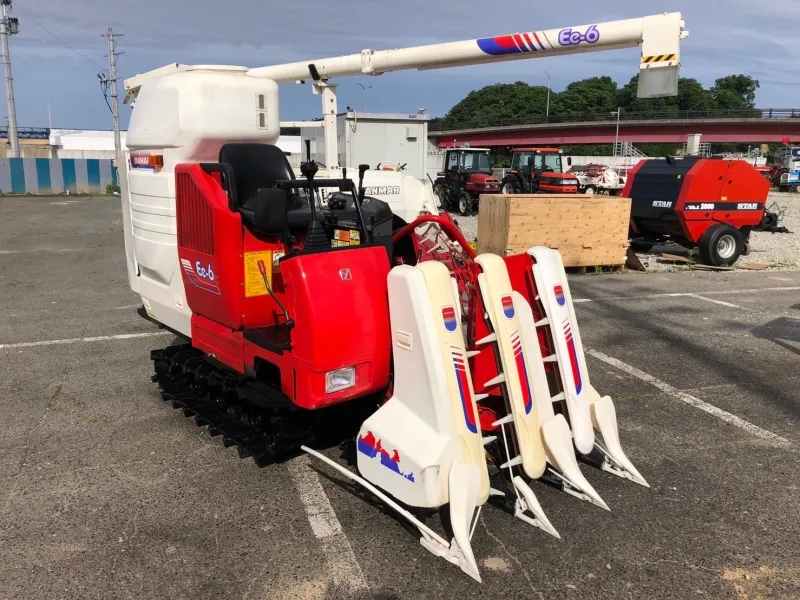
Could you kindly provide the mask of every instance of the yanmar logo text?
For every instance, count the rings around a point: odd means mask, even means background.
[[[373,196],[392,195],[400,195],[400,186],[372,186],[370,187],[365,187],[365,194]]]

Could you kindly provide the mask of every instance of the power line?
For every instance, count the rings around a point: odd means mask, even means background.
[[[64,45],[66,47],[90,63],[106,72],[109,70],[92,60],[50,30],[19,6],[18,1],[15,4],[15,8],[19,10],[27,17],[42,29]]]

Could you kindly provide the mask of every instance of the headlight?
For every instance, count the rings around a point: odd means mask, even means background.
[[[355,367],[348,367],[341,369],[331,371],[326,374],[326,394],[330,394],[339,391],[353,387],[355,384]]]

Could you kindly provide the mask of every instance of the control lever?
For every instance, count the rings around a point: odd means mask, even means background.
[[[359,205],[363,204],[365,193],[365,189],[363,183],[364,176],[366,171],[370,169],[368,164],[359,164],[359,176],[358,197],[358,201]]]
[[[268,293],[276,303],[283,313],[286,320],[285,325],[290,328],[293,328],[295,323],[290,317],[287,310],[273,292],[269,284],[266,272],[266,267],[263,260],[258,260],[258,267],[261,274],[266,289]]]
[[[323,224],[317,220],[316,203],[316,189],[313,182],[315,176],[319,169],[318,165],[313,161],[301,163],[300,172],[308,181],[309,186],[311,217],[311,221],[308,226],[306,239],[304,244],[304,248],[310,250],[314,250],[330,248],[330,242],[325,232]]]

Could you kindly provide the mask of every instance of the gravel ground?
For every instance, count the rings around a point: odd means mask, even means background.
[[[781,225],[786,226],[793,234],[776,234],[757,232],[751,233],[751,254],[740,258],[735,267],[740,267],[745,264],[755,263],[768,265],[768,270],[778,270],[793,271],[800,270],[800,193],[781,193],[773,191],[769,194],[768,207],[772,210],[778,210],[774,203],[783,211],[783,219]],[[688,257],[687,249],[677,245],[656,246],[650,253],[636,254],[649,271],[669,271],[686,268],[676,264],[660,256],[662,251]],[[464,217],[455,213],[450,213],[458,223],[468,241],[477,240],[477,216]]]

